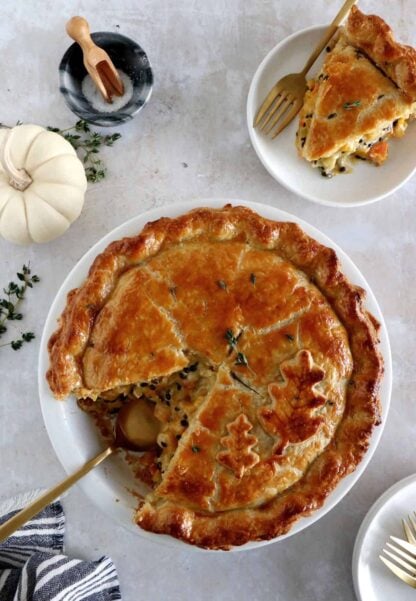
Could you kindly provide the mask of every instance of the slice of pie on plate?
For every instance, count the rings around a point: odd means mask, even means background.
[[[113,413],[131,397],[147,399],[161,425],[157,450],[142,454],[142,477],[152,488],[134,518],[142,529],[170,535],[199,546],[215,549],[273,538],[287,532],[295,521],[319,508],[342,478],[355,469],[368,447],[373,428],[380,420],[378,389],[384,366],[378,348],[378,324],[365,307],[365,293],[346,279],[334,251],[309,238],[296,224],[266,220],[247,208],[226,206],[222,209],[200,208],[173,219],[164,218],[148,224],[138,236],[114,242],[95,260],[83,285],[70,293],[58,328],[49,341],[50,368],[46,377],[57,399],[75,393],[82,407],[110,405]]]
[[[402,136],[409,122],[416,114],[416,49],[396,43],[390,28],[379,16],[365,15],[353,6],[345,28],[341,29],[335,45],[328,47],[328,53],[318,78],[309,81],[300,118],[296,141],[299,155],[321,170],[322,175],[328,177],[338,173],[351,171],[352,158],[367,160],[379,166],[388,158],[388,138]]]

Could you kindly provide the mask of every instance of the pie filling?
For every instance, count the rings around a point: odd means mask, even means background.
[[[311,162],[312,166],[319,169],[323,177],[330,178],[337,174],[351,172],[354,164],[357,160],[371,161],[377,165],[381,164],[387,159],[388,153],[388,149],[387,140],[393,137],[399,138],[403,136],[409,124],[416,116],[416,103],[401,116],[392,122],[388,122],[381,124],[379,129],[358,136],[353,140],[342,146],[338,150],[332,154]],[[300,135],[306,140],[309,132],[308,125],[312,116],[313,115],[309,115],[300,131]]]
[[[142,479],[153,487],[160,482],[193,415],[206,397],[216,378],[216,369],[208,364],[204,358],[196,356],[190,358],[189,364],[180,371],[167,376],[132,384],[122,385],[97,393],[97,398],[93,399],[82,391],[75,391],[80,408],[93,416],[103,436],[111,441],[116,417],[121,408],[132,399],[143,399],[149,402],[153,410],[154,415],[160,423],[160,432],[157,438],[157,451],[144,451],[139,464],[146,467],[147,473],[141,472]]]

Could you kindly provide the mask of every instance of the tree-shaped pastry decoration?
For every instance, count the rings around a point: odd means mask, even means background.
[[[221,439],[221,443],[227,450],[219,452],[217,456],[218,462],[233,471],[236,477],[241,479],[245,472],[249,470],[259,462],[259,455],[252,450],[252,447],[257,444],[258,440],[255,436],[249,433],[253,427],[245,414],[240,414],[235,420],[227,425],[227,429],[229,434]]]
[[[314,410],[324,405],[327,399],[314,389],[317,383],[323,380],[325,373],[320,367],[314,365],[311,353],[306,350],[300,350],[294,359],[283,362],[279,368],[284,379],[283,384],[271,383],[267,389],[272,400],[272,407],[262,407],[258,413],[260,422],[265,431],[279,440],[274,449],[274,453],[281,455],[288,444],[299,443],[308,439],[316,433],[323,421],[322,417],[313,414]]]

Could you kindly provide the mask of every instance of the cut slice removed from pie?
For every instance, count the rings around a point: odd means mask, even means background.
[[[335,44],[327,49],[328,53],[318,77],[309,81],[300,118],[296,141],[299,154],[322,172],[323,177],[331,177],[335,174],[350,171],[353,159],[367,160],[380,166],[388,158],[388,139],[392,137],[402,137],[409,122],[416,115],[416,86],[415,82],[416,50],[394,42],[390,28],[378,17],[364,15],[354,6],[345,28],[341,30]]]

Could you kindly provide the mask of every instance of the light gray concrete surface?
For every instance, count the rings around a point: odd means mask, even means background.
[[[65,21],[74,14],[84,14],[90,21],[92,30],[114,30],[136,39],[146,50],[154,68],[155,84],[152,101],[135,121],[115,129],[124,135],[115,148],[105,152],[109,173],[103,183],[89,186],[83,214],[64,236],[44,246],[17,247],[0,239],[0,286],[6,285],[23,262],[29,261],[42,279],[24,306],[25,328],[35,330],[38,338],[17,353],[0,348],[0,498],[5,498],[17,492],[52,485],[65,475],[53,452],[42,421],[37,390],[38,343],[49,307],[65,275],[92,244],[120,223],[145,210],[183,200],[208,197],[242,198],[270,204],[298,215],[326,233],[348,253],[366,277],[382,307],[391,339],[394,368],[394,380],[391,410],[382,440],[364,475],[339,505],[313,526],[290,539],[253,551],[234,554],[199,554],[174,550],[145,541],[106,520],[77,487],[64,500],[67,517],[67,553],[92,559],[108,552],[117,564],[125,601],[185,601],[189,600],[296,601],[353,600],[351,557],[354,540],[362,519],[372,503],[391,484],[415,471],[414,426],[416,419],[414,354],[416,349],[415,306],[416,252],[414,239],[416,178],[389,198],[368,207],[353,209],[332,209],[310,203],[291,194],[274,181],[263,168],[250,145],[245,120],[245,104],[250,81],[259,62],[280,39],[301,28],[330,20],[341,2],[333,0],[182,0],[129,0],[39,1],[4,0],[1,7],[0,46],[2,61],[2,85],[0,121],[9,124],[21,121],[65,127],[75,122],[58,91],[58,63],[69,42],[64,30]],[[415,43],[414,0],[362,0],[362,9],[382,14],[406,42]]]

